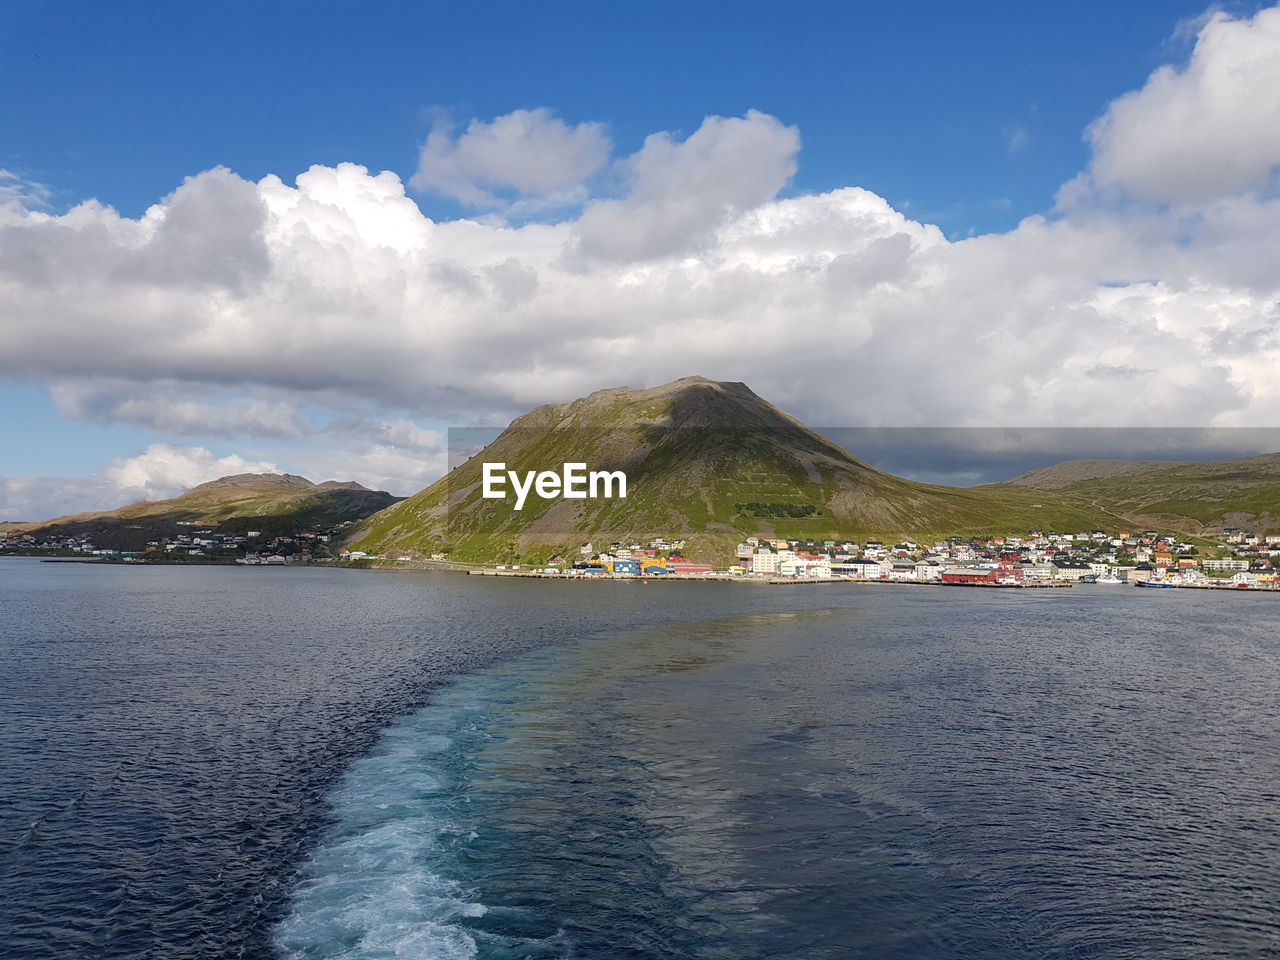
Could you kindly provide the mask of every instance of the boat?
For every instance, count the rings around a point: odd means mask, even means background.
[[[1174,588],[1176,585],[1170,582],[1159,580],[1141,580],[1136,582],[1138,587],[1155,588]]]
[[[1116,585],[1124,583],[1121,579],[1112,575],[1105,575],[1097,578],[1094,582],[1100,585]]]

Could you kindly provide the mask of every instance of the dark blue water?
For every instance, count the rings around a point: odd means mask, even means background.
[[[522,650],[608,631],[618,622],[654,623],[697,614],[704,604],[683,608],[633,601],[603,605],[570,591],[546,591],[538,582],[298,568],[143,567],[52,564],[0,557],[0,958],[173,958],[274,956],[270,927],[287,910],[294,863],[310,848],[330,814],[326,797],[351,760],[370,747],[390,719],[416,707],[433,687],[453,676]],[[735,597],[707,597],[705,608],[726,616]]]
[[[574,957],[578,958],[1265,957],[1280,951],[1280,664],[1276,597],[1102,588],[1047,592],[856,587],[576,584],[328,571],[67,569],[0,560],[3,655],[15,668],[2,682],[0,956]]]

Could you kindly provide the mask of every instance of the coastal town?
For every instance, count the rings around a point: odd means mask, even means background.
[[[128,562],[232,562],[244,565],[281,565],[298,562],[334,559],[329,545],[351,522],[345,522],[327,531],[305,530],[290,534],[273,534],[258,530],[220,531],[217,524],[177,521],[177,526],[187,528],[184,532],[147,541],[143,549],[129,550],[96,545],[92,533],[31,533],[23,531],[0,531],[0,555],[30,555],[58,559]]]
[[[421,565],[422,561],[491,575],[621,579],[729,579],[775,583],[847,580],[1008,587],[1086,584],[1280,590],[1280,534],[1229,528],[1216,536],[1188,538],[1175,533],[1096,530],[1066,533],[1033,530],[1024,535],[962,538],[957,535],[932,543],[798,539],[747,537],[736,546],[734,563],[721,567],[689,555],[687,541],[678,537],[609,543],[600,549],[588,541],[571,554],[556,554],[539,564],[505,564],[480,567],[451,563],[448,554],[380,556],[337,547],[351,520],[325,531],[306,530],[288,535],[269,535],[257,530],[219,531],[216,524],[187,524],[189,531],[147,542],[144,550],[130,551],[95,546],[89,534],[38,535],[19,531],[0,531],[0,554],[114,562],[196,562],[270,566],[320,562],[380,566]]]
[[[850,580],[1006,587],[1087,584],[1280,590],[1280,535],[1228,528],[1218,536],[1192,543],[1174,533],[1091,530],[1086,532],[1052,533],[1034,530],[1024,535],[964,538],[956,536],[924,545],[908,539],[896,543],[748,537],[735,550],[737,561],[723,570],[685,555],[685,540],[656,538],[643,544],[615,542],[599,552],[590,542],[580,546],[577,557],[554,556],[541,566],[503,565],[477,572],[512,575],[621,578],[730,578],[778,583]]]

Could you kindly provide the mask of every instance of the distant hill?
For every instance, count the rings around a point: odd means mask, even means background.
[[[694,555],[725,559],[744,535],[825,539],[1017,532],[1034,526],[1089,527],[1098,512],[1049,492],[1016,485],[956,488],[918,483],[877,470],[754,394],[745,384],[692,377],[650,389],[614,388],[569,403],[542,406],[515,420],[492,444],[431,486],[365,522],[348,545],[376,554],[424,556],[441,549],[460,559],[538,559],[589,540],[597,543],[662,536],[686,538]],[[586,462],[590,469],[624,469],[630,483],[626,500],[531,500],[519,514],[508,503],[481,498],[482,462],[502,461],[516,471],[556,469],[564,462]]]
[[[40,535],[90,535],[96,546],[129,550],[142,548],[148,541],[176,534],[188,523],[216,525],[223,532],[258,530],[269,535],[287,535],[309,529],[328,529],[344,521],[368,517],[399,499],[383,491],[373,491],[355,482],[328,481],[317,484],[301,476],[286,474],[238,474],[203,483],[174,499],[143,501],[111,510],[59,517],[42,523],[23,524],[23,530]]]
[[[1008,484],[1052,492],[1071,502],[1128,518],[1135,526],[1166,527],[1194,534],[1218,532],[1225,527],[1238,527],[1259,532],[1280,531],[1280,453],[1208,462],[1178,462],[1099,460],[1068,461],[1049,467],[1033,470],[1011,480]]]

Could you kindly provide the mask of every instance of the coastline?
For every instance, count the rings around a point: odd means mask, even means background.
[[[865,585],[1002,589],[1064,589],[1083,585],[1070,581],[1024,581],[1016,583],[982,582],[961,583],[927,580],[839,577],[821,578],[817,577],[773,578],[728,575],[674,574],[646,576],[640,575],[597,575],[585,576],[566,573],[550,573],[472,568],[462,570],[448,567],[449,572],[464,572],[469,576],[497,577],[585,582],[640,582],[646,585],[650,583],[699,583],[716,582],[768,586],[831,585]],[[1219,584],[1168,584],[1169,588],[1236,592],[1241,593],[1271,593],[1280,595],[1280,586],[1241,587],[1235,584]],[[392,570],[424,569],[416,568],[376,566],[367,569]],[[1119,586],[1137,587],[1137,581]]]

